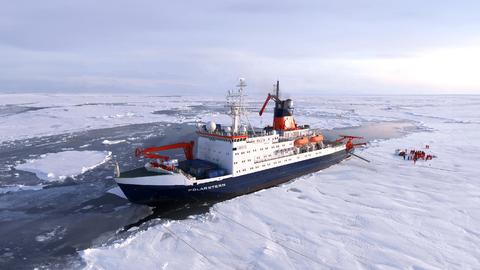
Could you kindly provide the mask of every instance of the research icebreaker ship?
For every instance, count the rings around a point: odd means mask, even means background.
[[[250,125],[246,116],[244,89],[246,85],[244,79],[240,79],[236,89],[228,92],[226,105],[233,122],[229,127],[211,122],[197,125],[197,141],[183,142],[162,146],[136,149],[135,154],[151,160],[143,167],[121,173],[117,164],[114,179],[129,200],[135,203],[151,205],[158,205],[164,202],[179,201],[199,201],[229,198],[271,187],[283,183],[300,176],[323,169],[337,163],[350,156],[356,144],[351,141],[359,137],[343,136],[334,141],[326,141],[322,134],[306,125],[298,125],[293,117],[293,103],[291,99],[281,100],[278,80],[273,93],[268,95],[259,113],[262,115],[270,100],[275,102],[273,124],[263,128],[255,128]],[[178,148],[184,149],[186,160],[180,161],[157,153]]]

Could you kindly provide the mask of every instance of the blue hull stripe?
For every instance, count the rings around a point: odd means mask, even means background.
[[[349,155],[343,150],[332,154],[307,160],[241,176],[228,178],[220,181],[191,186],[163,186],[141,185],[119,184],[120,187],[130,201],[141,204],[154,205],[158,205],[164,202],[181,201],[215,200],[229,198],[253,192],[281,184],[303,175],[324,169],[345,159]]]

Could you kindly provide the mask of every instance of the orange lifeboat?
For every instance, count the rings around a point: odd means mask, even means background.
[[[309,141],[312,143],[318,143],[324,140],[324,139],[323,135],[320,134],[315,136],[310,137]]]
[[[300,147],[308,143],[309,141],[310,140],[306,137],[302,137],[300,138],[295,140],[294,142],[294,146],[299,147]]]

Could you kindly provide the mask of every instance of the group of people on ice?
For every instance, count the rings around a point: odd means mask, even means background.
[[[402,150],[397,150],[398,155],[403,157],[404,160],[413,160],[414,164],[415,164],[417,160],[431,160],[435,157],[434,155],[425,153],[425,151],[412,149],[412,150],[409,151],[406,149]],[[429,149],[429,147],[427,144],[426,148]]]

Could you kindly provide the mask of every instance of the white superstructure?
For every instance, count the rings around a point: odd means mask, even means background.
[[[275,134],[268,134],[250,137],[241,135],[237,136],[223,136],[213,133],[207,133],[199,132],[197,156],[200,159],[209,161],[217,164],[233,176],[237,176],[263,170],[285,165],[333,153],[345,148],[345,144],[340,144],[335,147],[318,143],[310,143],[300,146],[295,144],[295,140],[290,133],[297,133],[300,137],[314,134],[310,129],[295,131],[286,131],[283,135]]]
[[[268,95],[259,113],[260,117],[271,99],[275,102],[272,125],[261,128],[255,128],[249,123],[244,104],[245,79],[241,79],[236,89],[228,92],[227,99],[228,114],[233,118],[231,124],[223,125],[212,122],[197,125],[198,140],[144,148],[137,148],[135,152],[136,156],[151,159],[145,166],[121,173],[117,165],[115,180],[127,197],[133,202],[151,205],[156,205],[168,201],[195,200],[229,198],[280,184],[305,174],[317,171],[337,163],[350,156],[355,145],[352,141],[355,136],[343,136],[335,141],[327,142],[319,131],[311,129],[308,125],[297,125],[293,116],[293,103],[291,99],[281,100],[278,80],[274,92]],[[182,148],[185,154],[185,160],[179,161],[158,153],[158,152]]]
[[[232,126],[222,126],[210,122],[205,125],[198,125],[197,158],[217,164],[229,175],[238,176],[289,164],[308,159],[330,154],[345,148],[345,144],[338,144],[336,148],[323,143],[323,137],[318,131],[312,130],[307,126],[296,126],[290,130],[276,130],[271,127],[255,131],[248,122],[244,105],[244,89],[246,85],[244,79],[240,79],[237,90],[228,91],[227,104],[232,120]],[[294,123],[292,115],[282,117]],[[291,100],[287,100],[286,105],[292,106]],[[316,140],[310,140],[314,137],[322,139]],[[251,128],[242,128],[247,126]]]

